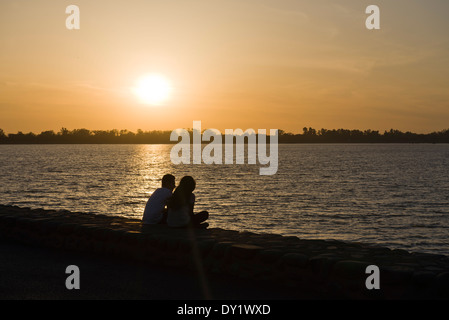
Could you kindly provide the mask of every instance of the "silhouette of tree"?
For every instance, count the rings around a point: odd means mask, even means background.
[[[15,134],[7,134],[0,128],[0,144],[32,144],[36,143],[47,144],[59,143],[64,144],[84,144],[88,143],[105,144],[174,144],[178,141],[170,141],[171,131],[144,131],[140,129],[136,133],[126,130],[97,130],[79,129],[69,130],[66,128],[62,128],[56,133],[52,130],[44,131],[37,135],[31,132],[26,134],[20,131]],[[279,143],[449,143],[449,129],[438,132],[434,132],[427,134],[419,134],[391,129],[381,134],[377,131],[371,130],[325,129],[316,130],[310,127],[303,127],[303,134],[296,134],[279,130]],[[193,130],[188,129],[192,141]]]
[[[45,131],[36,136],[36,140],[40,141],[42,143],[57,143],[57,136],[53,130],[49,131]]]
[[[0,143],[5,143],[7,139],[7,137],[3,130],[4,129],[0,129]]]

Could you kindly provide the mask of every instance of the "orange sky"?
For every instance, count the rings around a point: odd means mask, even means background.
[[[203,129],[216,128],[223,131],[227,128],[281,129],[292,132],[301,132],[303,127],[387,130],[391,128],[425,133],[449,128],[449,36],[448,1],[379,0],[369,1],[329,0],[310,1],[298,0],[121,0],[117,1],[95,0],[0,0],[0,128],[8,133],[81,128],[100,130],[116,129],[169,130],[191,127],[193,120],[202,120]],[[159,73],[170,79],[173,87],[172,95],[162,106],[143,105],[131,90],[138,78],[147,73]],[[365,28],[365,8],[375,3],[381,8],[381,30],[370,31]],[[65,25],[67,5],[80,6],[81,30],[68,30]]]

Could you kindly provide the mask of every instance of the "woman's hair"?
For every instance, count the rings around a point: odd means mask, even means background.
[[[180,181],[179,185],[178,186],[175,190],[172,197],[171,198],[168,205],[171,208],[176,209],[181,207],[184,205],[189,203],[191,195],[194,190],[196,186],[196,183],[194,179],[190,176],[184,176]]]

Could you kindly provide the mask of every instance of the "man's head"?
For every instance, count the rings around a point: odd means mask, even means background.
[[[167,174],[163,176],[162,181],[162,187],[169,189],[170,189],[172,192],[175,187],[175,178],[174,176],[170,174]]]

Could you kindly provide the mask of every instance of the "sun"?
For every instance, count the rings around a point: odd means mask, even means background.
[[[172,91],[172,87],[170,82],[165,76],[157,74],[151,74],[140,77],[137,81],[137,86],[132,90],[141,101],[143,103],[155,106],[158,106],[162,104],[169,98]]]

